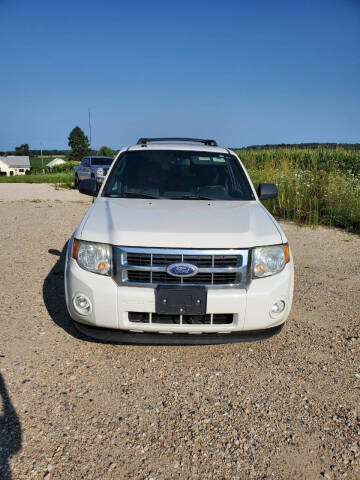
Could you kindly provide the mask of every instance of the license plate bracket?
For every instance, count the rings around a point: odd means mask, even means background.
[[[155,308],[157,314],[180,315],[206,315],[207,291],[205,287],[186,287],[178,286],[180,287],[157,286],[155,293]]]

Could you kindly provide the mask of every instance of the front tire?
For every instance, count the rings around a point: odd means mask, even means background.
[[[79,180],[78,175],[75,175],[74,180],[74,187],[77,188],[78,188],[79,184]]]

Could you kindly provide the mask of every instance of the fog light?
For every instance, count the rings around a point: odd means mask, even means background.
[[[86,296],[82,294],[79,294],[74,297],[73,302],[74,307],[77,312],[82,315],[87,315],[91,312],[92,306],[90,300]]]
[[[285,302],[282,300],[278,300],[280,301],[275,302],[271,308],[271,313],[276,315],[284,311],[285,307]]]

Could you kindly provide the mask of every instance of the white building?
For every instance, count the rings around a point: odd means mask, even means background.
[[[49,162],[46,166],[49,168],[63,164],[67,163],[62,159],[58,158],[54,158],[53,160]]]
[[[0,156],[0,175],[12,176],[15,175],[24,175],[28,171],[30,171],[30,162],[28,156],[5,156],[7,157]]]

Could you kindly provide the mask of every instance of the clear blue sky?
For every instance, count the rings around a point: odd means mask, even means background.
[[[88,134],[88,106],[92,112],[93,136],[92,147],[97,148],[104,144],[115,148],[133,143],[141,136],[180,136],[213,137],[226,146],[272,143],[291,143],[315,141],[360,142],[360,0],[222,0],[164,1],[154,0],[131,1],[93,0],[0,0],[1,39],[0,44],[1,73],[0,78],[0,150],[11,149],[22,143],[29,143],[31,148],[38,148],[41,140],[46,148],[65,148],[70,129],[78,125]]]

